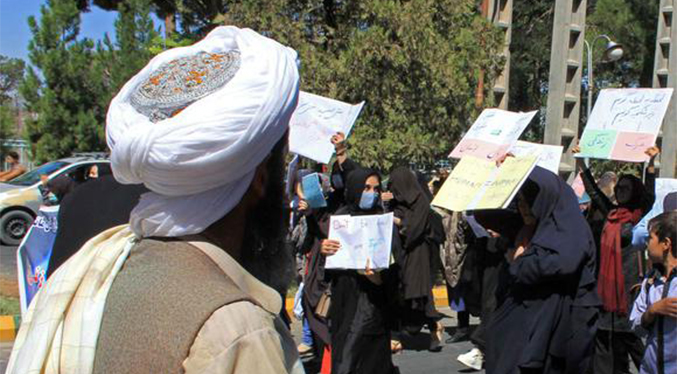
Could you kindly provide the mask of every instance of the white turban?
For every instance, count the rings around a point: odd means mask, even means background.
[[[143,184],[152,191],[144,195],[131,214],[130,223],[135,234],[140,237],[159,236],[179,236],[199,233],[224,216],[238,204],[249,187],[257,168],[288,129],[289,119],[297,104],[299,85],[298,61],[295,51],[251,30],[228,26],[216,28],[203,40],[191,46],[172,49],[158,55],[123,87],[111,103],[107,116],[106,132],[114,176],[120,182],[126,184]],[[174,62],[194,56],[222,56],[229,53],[239,58],[225,83],[208,92],[166,118],[159,120],[138,105],[136,98],[141,87],[151,81]],[[223,80],[223,74],[216,74],[216,80]],[[162,96],[159,102],[161,107],[166,96]],[[198,73],[196,82],[203,83]]]

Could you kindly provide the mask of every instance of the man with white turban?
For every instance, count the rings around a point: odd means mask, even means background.
[[[26,313],[9,362],[7,373],[303,373],[292,337],[277,315],[282,309],[281,293],[292,270],[281,241],[283,230],[283,173],[289,120],[297,102],[299,85],[297,54],[292,50],[247,28],[219,27],[193,46],[172,49],[157,56],[122,88],[109,107],[106,132],[115,179],[126,184],[144,184],[151,192],[144,194],[131,214],[130,224],[110,229],[91,239],[51,276]]]

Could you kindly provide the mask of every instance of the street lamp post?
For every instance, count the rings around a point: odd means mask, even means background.
[[[584,41],[587,49],[588,75],[588,92],[587,115],[586,121],[589,120],[592,107],[592,101],[594,86],[593,75],[592,52],[592,48],[597,40],[602,39],[606,39],[607,43],[602,62],[611,62],[619,60],[623,55],[623,46],[612,41],[608,35],[599,35],[593,39],[592,43],[588,43],[587,39]]]

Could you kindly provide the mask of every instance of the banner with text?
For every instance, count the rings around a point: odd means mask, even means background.
[[[510,148],[515,144],[524,130],[535,116],[537,111],[525,113],[519,113],[496,109],[485,109],[476,120],[472,126],[452,152],[449,157],[457,158],[461,158],[468,155],[487,160],[495,160],[505,155]]]
[[[57,206],[41,207],[38,212],[37,216],[28,232],[20,244],[17,251],[17,258],[18,276],[20,295],[20,302],[22,314],[26,311],[31,301],[44,284],[46,280],[46,274],[54,243],[58,227],[57,219],[59,207]]]
[[[334,152],[334,147],[329,139],[338,132],[342,132],[348,136],[364,105],[364,101],[355,105],[301,91],[299,96],[298,105],[291,118],[290,123],[289,148],[291,152],[325,164],[329,163]]]
[[[654,145],[670,101],[673,92],[672,88],[660,89],[638,88],[626,89],[605,89],[601,91],[590,116],[580,141],[581,152],[574,156],[580,158],[595,158],[634,162],[644,162],[650,158],[644,153],[646,149]]]
[[[384,269],[389,267],[393,232],[393,213],[380,215],[354,216],[344,215],[332,216],[330,220],[330,229],[328,238],[340,242],[341,248],[336,254],[326,257],[325,269],[347,269],[364,270],[368,262],[371,269]]]
[[[454,168],[449,176],[432,202],[433,205],[452,211],[458,211],[505,208],[510,202],[535,166],[537,161],[537,156],[517,157],[509,157],[497,168],[494,161],[479,159],[471,156],[462,158],[458,165]]]
[[[541,144],[523,141],[520,140],[515,143],[515,145],[508,151],[517,157],[532,156],[537,156],[538,158],[537,165],[551,171],[556,174],[558,174],[559,167],[563,150],[563,146]]]

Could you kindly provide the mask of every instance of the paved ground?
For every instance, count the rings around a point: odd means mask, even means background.
[[[479,372],[467,368],[455,359],[458,355],[466,352],[472,348],[471,342],[464,342],[452,344],[444,344],[441,352],[430,352],[427,350],[430,339],[430,336],[427,330],[423,330],[420,334],[411,339],[402,341],[405,348],[403,352],[394,356],[393,361],[399,368],[402,374],[409,374],[422,373],[426,374],[459,373],[484,373],[484,371]],[[455,317],[455,313],[448,308],[444,308],[439,311],[446,316],[442,321],[447,331],[444,338],[446,340],[453,331],[457,323]],[[292,324],[292,332],[297,343],[300,338],[301,328],[299,323]],[[317,371],[307,366],[307,374],[316,374]],[[473,318],[470,323],[474,325],[479,322]]]
[[[6,246],[2,245],[0,248],[0,277],[7,279],[12,279],[16,281],[17,274],[16,259],[16,251],[17,247],[11,246]]]
[[[412,340],[404,341],[405,350],[394,357],[395,364],[399,367],[402,374],[413,373],[438,374],[445,373],[466,373],[475,371],[464,369],[463,365],[457,362],[456,358],[459,354],[464,353],[471,348],[471,344],[467,342],[445,345],[441,352],[434,353],[427,351],[429,340],[429,335],[426,330]],[[11,352],[12,342],[0,342],[0,373],[4,373],[6,369],[7,363]],[[446,318],[441,322],[451,330],[456,323],[455,319],[450,318]],[[292,328],[295,338],[300,337],[300,323],[294,323]],[[452,314],[448,308],[440,311],[448,315]],[[316,374],[310,371],[306,374]]]

